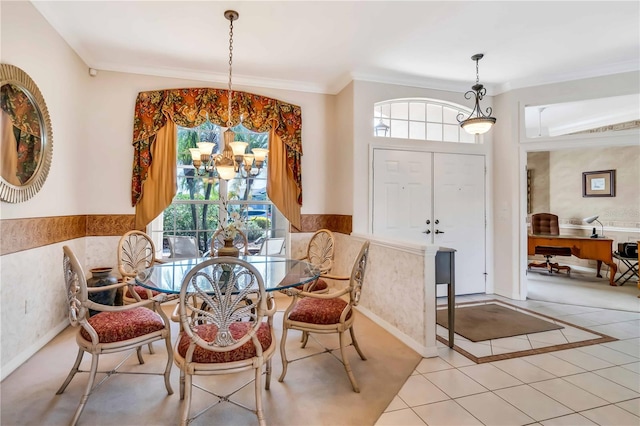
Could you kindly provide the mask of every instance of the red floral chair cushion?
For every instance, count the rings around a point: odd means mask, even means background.
[[[315,299],[311,297],[300,299],[289,315],[289,320],[299,322],[314,324],[324,324],[326,325],[339,323],[341,313],[348,303],[342,299],[338,298],[330,299]],[[347,314],[346,319],[351,317],[352,311]]]
[[[140,298],[144,300],[148,299],[148,296],[147,289],[141,286],[134,286],[134,291],[138,294]],[[130,291],[130,290],[127,286],[126,294],[125,292],[126,297],[130,298],[134,298]],[[160,294],[160,292],[153,290],[151,290],[152,297],[154,297],[159,294]]]
[[[316,284],[310,285],[308,291],[314,292],[317,291],[322,291],[328,289],[328,284],[323,279],[319,278],[318,278],[315,283]],[[300,285],[301,286],[296,286],[297,289],[302,290],[303,290],[304,286]]]
[[[114,312],[101,312],[93,316],[88,319],[89,324],[94,328],[98,335],[100,343],[110,343],[124,341],[155,332],[164,329],[165,326],[160,315],[150,309],[141,307],[126,311]],[[89,333],[83,328],[80,335],[86,340],[91,340]]]
[[[256,349],[252,341],[250,340],[237,349],[225,352],[218,352],[207,350],[199,346],[195,348],[192,361],[198,363],[222,363],[245,360],[256,356]],[[268,323],[263,322],[258,329],[256,335],[261,345],[263,352],[271,346],[272,342],[271,330]],[[196,327],[194,331],[201,338],[209,342],[213,341],[218,331],[218,327],[213,324],[204,324]],[[253,324],[248,322],[234,322],[229,327],[231,334],[236,341],[248,333]],[[184,358],[190,344],[190,339],[186,333],[181,332],[178,347],[178,353]]]

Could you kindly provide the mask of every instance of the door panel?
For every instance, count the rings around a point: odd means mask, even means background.
[[[426,220],[431,218],[431,196],[432,154],[428,152],[400,151],[381,149],[375,149],[373,153],[374,171],[373,198],[373,234],[385,237],[413,241],[420,244],[431,243],[431,240],[425,241],[426,234],[421,233],[427,229]]]
[[[483,156],[458,154],[447,154],[435,153],[434,158],[434,220],[438,222],[434,227],[434,243],[442,246],[456,249],[456,294],[485,293],[485,165]]]
[[[383,149],[373,149],[374,170],[373,183],[373,234],[392,239],[400,239],[421,244],[435,244],[456,249],[456,294],[485,293],[485,171],[484,156],[457,154],[445,154],[420,151],[398,151]],[[446,286],[437,286],[438,297],[446,294]]]

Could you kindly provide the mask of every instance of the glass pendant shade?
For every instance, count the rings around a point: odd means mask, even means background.
[[[193,162],[200,162],[201,160],[201,152],[199,148],[191,148],[189,149],[192,159]]]
[[[221,163],[216,166],[216,169],[221,179],[228,181],[234,178],[236,173],[235,168],[233,162],[228,163],[230,164]]]
[[[206,155],[211,155],[213,150],[215,146],[215,143],[207,142],[200,142],[196,144],[201,154]]]
[[[233,150],[234,157],[235,156],[240,156],[244,155],[246,148],[248,145],[248,143],[240,141],[233,141],[235,142],[230,142],[230,145]]]
[[[260,148],[254,148],[253,147],[252,152],[255,156],[255,160],[258,161],[264,161],[266,157],[268,154],[268,149]]]
[[[488,132],[496,121],[496,118],[492,117],[478,117],[474,118],[470,118],[462,122],[461,126],[467,133],[479,135]]]
[[[245,164],[252,165],[254,161],[254,155],[252,154],[244,154],[244,162]]]

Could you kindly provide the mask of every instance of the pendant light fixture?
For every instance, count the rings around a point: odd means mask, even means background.
[[[481,111],[480,102],[486,94],[486,89],[483,85],[479,83],[479,60],[483,58],[484,54],[476,54],[471,57],[472,60],[476,62],[476,84],[472,86],[472,90],[465,93],[465,99],[470,99],[475,96],[475,106],[468,118],[462,121],[463,113],[458,114],[457,119],[463,129],[470,134],[483,134],[490,130],[493,125],[496,121],[496,117],[491,117],[492,110],[491,106],[486,108],[486,115]]]
[[[228,91],[227,119],[226,123],[227,129],[223,134],[224,146],[221,154],[213,155],[215,143],[209,142],[201,142],[197,143],[198,148],[190,148],[193,164],[198,174],[201,175],[215,171],[221,179],[228,180],[233,179],[243,163],[244,177],[251,177],[256,176],[264,165],[268,150],[257,148],[252,149],[253,154],[245,154],[244,152],[248,144],[244,142],[234,142],[235,134],[231,129],[232,125],[232,103],[233,99],[232,82],[233,38],[233,22],[239,18],[238,11],[228,10],[224,12],[225,18],[230,22],[229,39],[229,68]],[[258,170],[253,169],[254,163]],[[200,168],[204,164],[204,171]]]

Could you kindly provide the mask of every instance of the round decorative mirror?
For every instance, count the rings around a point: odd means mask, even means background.
[[[2,120],[0,146],[0,199],[7,202],[16,203],[28,200],[39,191],[47,178],[52,158],[53,142],[50,118],[43,96],[34,81],[20,68],[6,64],[0,64],[0,112]]]

